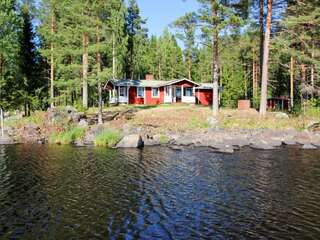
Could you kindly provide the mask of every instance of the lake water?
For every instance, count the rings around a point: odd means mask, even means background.
[[[270,151],[256,151],[244,149],[232,155],[217,154],[208,149],[187,149],[183,151],[176,151],[166,148],[147,148],[143,150],[114,150],[99,148],[78,148],[69,146],[14,145],[16,146],[0,146],[0,239],[320,239],[320,151],[304,151],[293,148],[287,148]]]

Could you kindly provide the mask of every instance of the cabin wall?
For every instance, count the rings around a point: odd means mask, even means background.
[[[144,104],[144,98],[138,97],[137,94],[137,87],[130,87],[129,92],[129,103],[132,104]]]
[[[213,93],[212,89],[198,89],[195,94],[197,99],[197,102],[202,105],[211,105],[212,103]]]
[[[164,103],[164,87],[160,87],[159,90],[159,97],[156,98],[152,97],[152,88],[150,87],[146,87],[145,90],[145,97],[146,99],[145,104],[149,104],[152,105],[156,104],[160,104]]]

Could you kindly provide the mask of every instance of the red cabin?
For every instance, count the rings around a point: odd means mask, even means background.
[[[153,80],[153,79],[149,74],[147,80],[109,80],[105,86],[105,90],[108,90],[109,94],[109,102],[112,104],[145,104],[150,105],[168,103],[175,103],[180,102],[184,103],[208,105],[212,104],[213,86],[209,83],[197,83],[187,79],[182,79],[166,81]]]

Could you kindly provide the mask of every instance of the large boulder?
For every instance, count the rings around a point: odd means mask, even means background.
[[[317,149],[317,147],[311,144],[304,144],[302,147],[302,149],[307,150],[312,150]]]
[[[127,135],[117,144],[116,148],[140,148],[144,147],[144,143],[141,136],[137,134],[133,134],[131,135]]]

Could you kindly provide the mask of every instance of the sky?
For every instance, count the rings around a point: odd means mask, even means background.
[[[147,19],[147,26],[149,31],[149,35],[153,35],[160,36],[164,29],[181,16],[188,12],[195,11],[200,7],[196,0],[137,0],[138,5],[139,5],[142,17]]]

